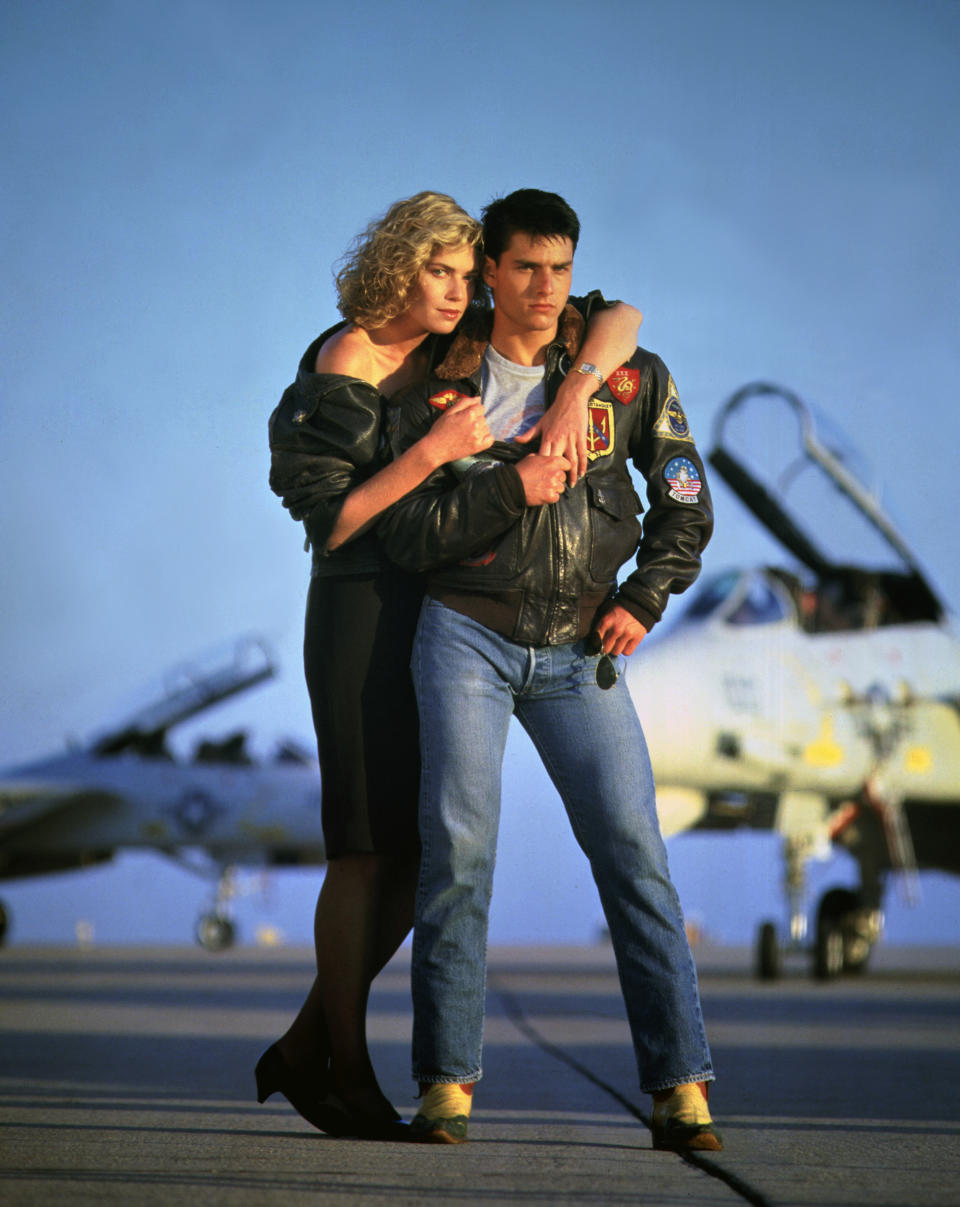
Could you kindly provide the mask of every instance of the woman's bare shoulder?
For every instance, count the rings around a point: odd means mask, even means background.
[[[316,372],[339,374],[371,382],[373,366],[369,339],[363,330],[354,326],[350,326],[343,329],[324,342],[319,350],[314,368]]]

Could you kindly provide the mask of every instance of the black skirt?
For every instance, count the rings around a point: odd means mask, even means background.
[[[349,853],[405,854],[418,850],[417,807],[419,780],[419,749],[417,709],[410,673],[410,655],[422,597],[420,581],[389,566],[377,572],[359,576],[313,577],[308,593],[304,646],[305,673],[317,738],[322,781],[322,824],[328,858]]]

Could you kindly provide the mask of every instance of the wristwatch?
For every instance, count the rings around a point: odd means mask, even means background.
[[[594,375],[602,386],[604,378],[597,366],[588,362],[582,362],[576,368],[576,372],[583,375]]]

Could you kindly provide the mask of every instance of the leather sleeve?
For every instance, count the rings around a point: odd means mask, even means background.
[[[419,573],[468,558],[487,547],[522,516],[525,504],[523,485],[514,466],[500,462],[480,462],[465,458],[463,462],[440,468],[413,491],[393,505],[380,520],[377,531],[387,555],[404,569]],[[440,413],[426,402],[426,392],[418,388],[399,395],[390,409],[389,433],[392,455],[397,456],[423,436]]]
[[[618,300],[606,300],[599,290],[593,290],[584,296],[569,296],[566,303],[573,306],[587,323],[597,311],[610,308],[618,304]]]
[[[303,521],[313,548],[322,553],[347,494],[381,467],[382,399],[374,387],[357,379],[330,374],[301,373],[287,390],[269,420],[269,440],[271,456],[269,484],[295,520]]]
[[[620,586],[614,599],[649,629],[662,617],[670,595],[681,593],[695,581],[701,569],[701,555],[713,532],[713,508],[702,461],[680,410],[682,424],[668,423],[667,406],[672,398],[680,408],[670,375],[661,358],[645,353],[646,362],[641,369],[640,407],[629,450],[635,467],[644,475],[649,506],[643,522],[643,534],[636,558],[636,568]],[[667,468],[678,458],[692,466],[699,477],[700,489],[679,496],[667,476]]]

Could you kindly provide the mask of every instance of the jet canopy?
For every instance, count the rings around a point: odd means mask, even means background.
[[[795,611],[777,573],[769,569],[751,570],[730,570],[709,578],[698,588],[684,613],[684,621],[713,621],[736,627],[776,624],[795,620]]]
[[[269,651],[261,639],[251,636],[237,640],[226,654],[216,651],[206,658],[177,666],[167,677],[162,695],[123,722],[96,737],[90,746],[97,755],[112,755],[131,750],[142,755],[166,756],[165,742],[167,731],[219,703],[273,677],[275,666]],[[205,761],[248,762],[240,749],[228,749],[222,743],[218,750],[209,749],[198,756]],[[239,735],[229,740],[234,743],[240,740]]]
[[[804,627],[814,631],[840,631],[922,621],[941,622],[945,610],[911,550],[884,509],[864,461],[830,420],[818,415],[794,393],[768,383],[754,383],[739,390],[725,403],[717,417],[709,460],[714,469],[768,531],[805,568],[800,574],[772,571],[793,600]]]

